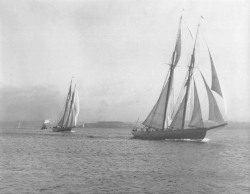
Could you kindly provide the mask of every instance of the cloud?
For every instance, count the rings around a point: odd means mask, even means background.
[[[6,86],[0,90],[1,97],[0,100],[0,117],[2,121],[21,120],[25,120],[29,121],[34,120],[43,120],[49,118],[56,119],[63,104],[62,99],[59,95],[60,93],[52,87],[43,87],[39,86],[33,87],[20,87],[18,88],[10,86]]]

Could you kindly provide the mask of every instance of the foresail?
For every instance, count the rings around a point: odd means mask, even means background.
[[[202,114],[201,110],[200,103],[198,95],[196,85],[194,80],[194,102],[193,111],[191,119],[189,126],[193,127],[202,128],[204,127],[203,119],[202,118]]]
[[[164,114],[166,102],[167,93],[168,89],[168,85],[169,80],[168,80],[165,85],[158,100],[155,105],[146,119],[143,123],[143,125],[154,128],[158,129],[162,129],[163,127],[163,123],[165,123],[164,118]]]
[[[222,97],[223,97],[222,94],[222,93],[219,81],[215,67],[210,51],[208,47],[207,46],[210,58],[211,67],[212,77],[212,83],[211,90],[215,91],[217,93]]]
[[[209,116],[208,120],[209,120],[219,123],[224,123],[224,120],[218,106],[215,98],[212,92],[207,84],[205,79],[201,72],[200,72],[202,76],[207,92],[209,103]]]

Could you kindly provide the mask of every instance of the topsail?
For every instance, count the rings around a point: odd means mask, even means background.
[[[215,67],[210,51],[208,47],[207,46],[210,58],[211,67],[212,77],[212,84],[211,89],[216,92],[222,97],[223,97],[222,94],[221,88],[219,82],[219,81]]]

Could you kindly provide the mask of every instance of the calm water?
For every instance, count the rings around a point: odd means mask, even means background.
[[[38,129],[0,129],[0,193],[90,193],[204,193],[250,193],[250,156],[249,152],[250,140],[250,129],[225,129],[213,130],[207,134],[205,141],[201,142],[179,141],[151,141],[131,139],[130,129],[77,129],[72,133],[55,133],[48,131],[42,131]]]

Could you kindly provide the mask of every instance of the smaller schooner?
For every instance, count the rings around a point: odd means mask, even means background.
[[[52,128],[52,131],[55,132],[70,132],[72,128],[74,128],[76,125],[77,121],[77,117],[79,113],[79,99],[76,87],[76,85],[75,84],[73,92],[72,90],[72,80],[71,80],[69,89],[65,104],[63,108],[63,110],[60,117],[59,118],[59,122],[58,120],[57,125]]]
[[[224,119],[215,98],[214,93],[223,100],[222,92],[217,74],[209,48],[207,47],[211,66],[212,84],[211,89],[208,85],[200,70],[200,74],[204,83],[203,87],[207,94],[208,100],[208,121],[212,121],[212,125],[206,126],[203,119],[202,110],[195,81],[194,71],[199,68],[195,68],[196,42],[199,29],[199,24],[198,26],[195,39],[194,44],[190,58],[188,69],[185,77],[184,82],[175,106],[169,106],[170,102],[173,102],[173,86],[174,72],[181,55],[181,26],[182,16],[180,19],[178,32],[174,50],[172,54],[170,66],[169,70],[160,95],[156,103],[146,119],[143,123],[143,127],[139,127],[135,126],[132,131],[134,138],[141,139],[157,140],[172,139],[188,139],[201,140],[205,137],[208,130],[224,126],[227,124]],[[187,108],[188,104],[192,104],[192,113],[189,121],[187,121],[186,116]],[[193,90],[189,89],[192,87]]]

